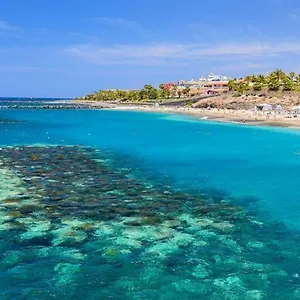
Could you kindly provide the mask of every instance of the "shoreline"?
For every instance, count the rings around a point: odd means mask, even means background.
[[[203,121],[211,121],[225,123],[231,123],[243,125],[255,126],[284,127],[294,129],[300,129],[300,118],[287,117],[283,111],[280,115],[275,111],[269,112],[258,111],[243,109],[220,109],[214,108],[210,109],[200,108],[172,106],[158,106],[143,104],[136,105],[134,104],[115,104],[102,102],[78,100],[67,101],[58,101],[53,105],[31,106],[17,107],[19,106],[7,107],[0,107],[0,108],[15,109],[19,108],[34,109],[92,109],[111,110],[144,112],[176,114],[190,116]]]
[[[205,120],[218,122],[240,124],[240,125],[257,126],[282,127],[289,128],[300,129],[300,118],[287,118],[284,112],[278,113],[273,111],[269,112],[258,111],[243,109],[238,110],[228,109],[219,109],[215,108],[209,109],[188,107],[164,106],[145,105],[121,104],[114,104],[107,108],[103,108],[103,102],[76,100],[73,104],[87,104],[91,106],[91,109],[95,109],[99,108],[115,110],[139,111],[178,114],[189,116],[191,116],[199,120]]]
[[[296,118],[287,118],[283,115],[278,115],[274,114],[268,115],[265,113],[257,113],[253,111],[245,110],[237,110],[209,109],[211,110],[204,109],[190,108],[184,107],[180,108],[172,107],[161,107],[145,106],[141,107],[137,106],[126,106],[118,105],[110,109],[114,110],[154,112],[161,113],[178,114],[182,115],[191,116],[199,120],[206,121],[204,120],[225,123],[231,123],[243,125],[254,126],[261,126],[278,127],[293,128],[300,129],[300,119]]]

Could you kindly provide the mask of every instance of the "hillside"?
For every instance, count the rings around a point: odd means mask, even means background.
[[[194,104],[193,107],[198,108],[204,108],[208,107],[217,108],[217,107],[231,109],[253,109],[256,105],[265,103],[273,105],[280,105],[284,108],[288,108],[300,105],[300,93],[290,91],[282,92],[253,93],[238,95],[234,92],[230,92],[213,97],[209,98],[210,99],[201,100]]]

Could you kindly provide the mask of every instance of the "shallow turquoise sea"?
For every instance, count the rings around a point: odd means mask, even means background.
[[[299,233],[300,227],[300,131],[291,129],[236,125],[197,120],[191,117],[159,113],[83,110],[2,110],[0,112],[0,180],[5,183],[0,188],[1,243],[0,286],[1,299],[132,299],[300,299]],[[105,202],[105,209],[96,214],[101,201]],[[81,199],[88,207],[73,206]],[[110,206],[109,198],[102,198],[103,194],[113,196]],[[52,190],[63,191],[56,197]],[[143,205],[144,198],[151,211]],[[56,145],[64,146],[54,151]],[[86,188],[79,192],[78,186]]]

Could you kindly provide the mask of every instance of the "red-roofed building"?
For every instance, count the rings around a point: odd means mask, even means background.
[[[170,91],[175,85],[176,87],[176,84],[171,82],[169,83],[164,83],[163,86],[164,90],[169,90]]]

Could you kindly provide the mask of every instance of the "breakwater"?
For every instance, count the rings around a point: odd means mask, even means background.
[[[0,104],[0,108],[7,109],[99,109],[110,108],[107,106],[98,105],[78,104],[56,104],[38,105],[34,105],[36,104],[30,105],[24,105],[20,104],[14,105],[1,105],[1,102]]]

